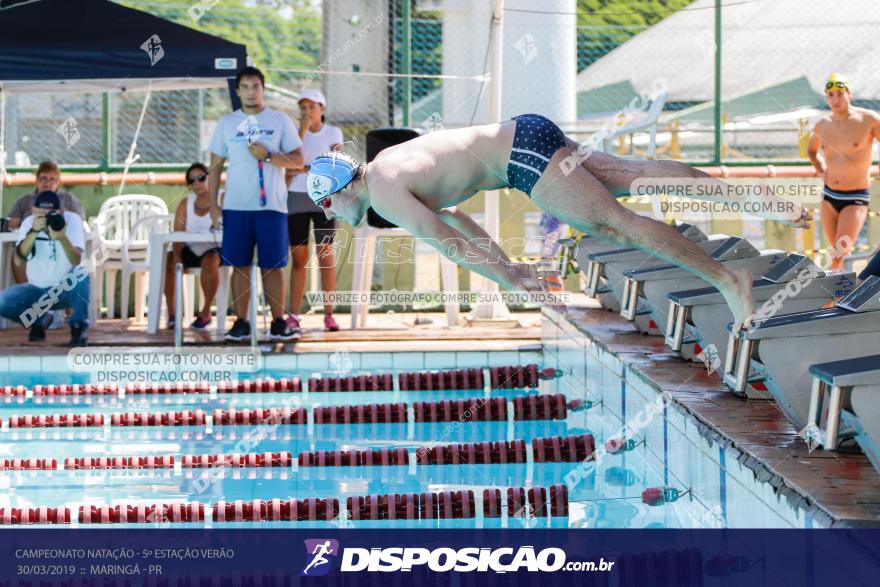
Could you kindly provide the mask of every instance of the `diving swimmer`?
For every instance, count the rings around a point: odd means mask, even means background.
[[[630,161],[600,152],[587,152],[550,120],[538,114],[524,114],[500,123],[436,131],[382,150],[372,162],[363,165],[338,152],[325,153],[314,160],[307,181],[308,196],[331,218],[338,218],[358,227],[369,208],[428,243],[453,262],[494,281],[509,290],[539,291],[543,288],[533,265],[515,264],[475,221],[455,207],[480,191],[511,187],[523,191],[540,209],[579,230],[612,242],[640,249],[694,273],[719,290],[732,310],[736,330],[752,313],[751,287],[752,277],[750,271],[725,267],[668,225],[634,213],[617,202],[613,194],[626,192],[634,180],[642,178],[709,178],[707,174],[677,161]],[[786,223],[804,228],[811,218],[804,210],[796,210]]]

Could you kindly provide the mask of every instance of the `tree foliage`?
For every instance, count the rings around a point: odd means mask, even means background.
[[[278,70],[293,69],[312,69],[319,63],[321,44],[321,7],[311,0],[122,0],[121,3],[191,28],[246,45],[251,60],[266,72],[267,81],[281,85],[295,75]]]

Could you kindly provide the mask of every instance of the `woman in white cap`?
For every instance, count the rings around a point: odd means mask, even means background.
[[[290,279],[290,302],[287,323],[291,328],[300,328],[299,315],[304,295],[310,223],[313,227],[317,256],[320,269],[322,290],[329,293],[335,290],[335,266],[333,254],[333,243],[336,226],[335,220],[328,220],[322,210],[311,201],[307,194],[306,179],[313,159],[324,151],[341,150],[343,141],[342,131],[338,127],[324,123],[325,97],[317,88],[300,91],[299,105],[301,113],[299,132],[303,145],[304,167],[287,171],[294,180],[289,184],[288,201],[288,226],[292,263]],[[330,303],[324,305],[324,328],[329,331],[338,331],[339,327],[332,315],[333,307]]]

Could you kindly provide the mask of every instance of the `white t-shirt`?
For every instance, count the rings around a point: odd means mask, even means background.
[[[66,274],[75,267],[68,258],[61,243],[56,240],[50,239],[46,231],[41,231],[36,237],[32,253],[27,259],[26,272],[29,283],[42,288],[48,288],[60,283]],[[65,233],[71,244],[82,252],[85,248],[85,236],[82,219],[78,214],[64,210],[63,215],[66,222]],[[19,230],[17,245],[23,241],[33,226],[34,216],[30,215],[23,220]],[[82,261],[78,266],[83,266]]]
[[[341,128],[328,124],[323,124],[322,128],[316,133],[307,130],[303,140],[303,144],[302,148],[305,165],[311,165],[315,158],[322,153],[330,150],[333,145],[343,143],[343,134]],[[293,179],[290,187],[290,191],[297,192],[307,192],[307,173],[299,173]]]
[[[259,162],[248,151],[249,142],[259,142],[272,153],[289,153],[300,147],[302,143],[290,118],[281,112],[266,108],[257,115],[248,115],[239,110],[225,115],[219,120],[209,148],[211,152],[228,160],[226,188],[223,209],[250,211],[269,210],[287,213],[287,190],[284,180],[284,169],[269,162],[263,163],[263,183],[266,193],[266,206],[260,206],[260,175]]]

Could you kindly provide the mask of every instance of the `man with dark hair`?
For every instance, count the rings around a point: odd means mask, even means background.
[[[265,88],[265,80],[264,75],[258,68],[251,66],[246,66],[237,73],[235,80],[235,87],[239,88],[242,79],[246,77],[254,77],[258,79],[261,87]]]
[[[228,160],[226,190],[222,206],[223,224],[222,262],[234,268],[232,282],[236,320],[231,330],[226,333],[226,340],[240,341],[249,337],[251,326],[248,319],[250,269],[256,247],[265,292],[273,318],[270,330],[271,339],[288,340],[300,337],[298,330],[289,327],[284,318],[284,284],[283,273],[288,261],[287,190],[284,169],[298,169],[303,165],[302,143],[290,118],[284,114],[264,107],[264,76],[257,68],[247,67],[238,72],[236,91],[242,103],[241,109],[223,116],[218,122],[210,147],[211,159],[208,186],[213,226],[219,227],[219,212],[217,199],[224,162]]]
[[[88,326],[89,280],[88,272],[82,262],[85,240],[82,220],[76,213],[61,210],[60,200],[55,192],[47,191],[36,196],[32,212],[22,223],[15,252],[26,264],[28,283],[15,285],[0,293],[0,315],[30,328],[29,340],[34,342],[45,341],[45,331],[54,319],[52,311],[61,308],[72,308],[70,322],[71,346],[82,346],[86,344],[85,332]]]

